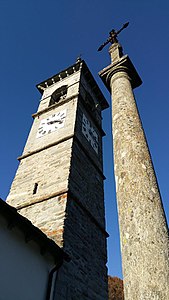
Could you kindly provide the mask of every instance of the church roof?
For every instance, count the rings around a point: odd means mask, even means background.
[[[92,88],[97,97],[102,109],[103,110],[109,107],[109,105],[103,94],[97,84],[87,65],[84,60],[78,59],[76,63],[67,68],[53,76],[42,82],[36,85],[37,88],[41,94],[43,93],[44,89],[57,82],[78,71],[82,69],[83,74],[84,74],[86,79]]]
[[[8,228],[18,227],[24,234],[25,236],[25,241],[27,242],[31,240],[35,241],[40,247],[41,253],[42,255],[46,252],[50,253],[55,259],[57,262],[62,264],[63,260],[69,261],[70,260],[68,255],[52,240],[47,237],[40,229],[35,226],[26,218],[19,214],[15,208],[9,205],[4,201],[0,198],[0,214],[4,217],[5,217],[8,222]]]

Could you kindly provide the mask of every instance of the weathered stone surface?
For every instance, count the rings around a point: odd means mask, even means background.
[[[75,96],[74,101],[70,101],[61,105],[54,106],[53,109],[48,108],[48,110],[39,116],[35,118],[34,122],[32,127],[26,144],[23,153],[23,155],[25,155],[42,148],[45,146],[46,147],[55,141],[58,141],[71,135],[74,133],[74,129],[76,113],[77,101],[77,96],[76,98]],[[38,138],[36,137],[41,121],[42,120],[47,118],[53,114],[64,110],[66,110],[66,116],[65,120],[64,127],[60,128],[57,130],[45,135],[42,137]]]
[[[99,173],[95,166],[91,163],[90,159],[85,154],[80,146],[81,145],[74,141],[73,148],[71,166],[71,170],[69,180],[69,188],[73,193],[86,208],[95,218],[103,228],[105,228],[105,224],[104,215],[105,217],[104,203],[102,199],[104,199],[103,182],[103,174]]]
[[[120,78],[119,74],[114,75],[112,87],[113,109],[114,154],[116,185],[118,204],[123,266],[125,289],[125,299],[156,299],[167,299],[169,294],[169,244],[167,228],[164,214],[151,160],[137,111],[129,80],[124,73],[121,73],[122,77]],[[118,76],[117,80],[114,79]]]
[[[62,194],[62,195],[37,203],[22,208],[18,210],[19,212],[20,213],[30,220],[36,226],[43,231],[46,235],[52,239],[61,247],[63,247],[63,239],[64,223],[66,211],[67,199],[67,194]]]
[[[75,134],[78,139],[83,147],[84,147],[89,154],[92,160],[99,169],[100,169],[101,173],[103,173],[103,160],[102,145],[102,141],[103,133],[102,128],[100,124],[98,124],[96,117],[93,113],[92,114],[89,108],[87,111],[81,99],[78,103],[77,108],[77,114],[76,121]],[[92,124],[92,125],[98,136],[99,145],[98,146],[98,152],[97,156],[96,153],[90,144],[82,133],[82,124],[83,112],[88,119],[89,120],[91,120]]]
[[[72,259],[69,264],[65,263],[59,273],[58,278],[57,288],[61,290],[63,287],[62,281],[64,282],[66,276],[69,276],[68,285],[65,281],[65,288],[67,291],[68,299],[71,299],[71,294],[74,290],[73,296],[74,295],[73,299],[107,299],[107,272],[105,265],[107,260],[106,249],[106,243],[104,234],[83,210],[79,206],[73,198],[69,197],[68,199],[66,211],[67,217],[65,221],[64,234],[64,250],[69,254]]]
[[[38,112],[33,115],[35,119],[26,144],[23,154],[20,158],[20,164],[12,185],[7,201],[18,209],[20,213],[29,219],[60,246],[70,255],[71,261],[63,265],[59,271],[54,290],[56,291],[56,299],[63,300],[68,299],[79,300],[106,300],[108,296],[107,285],[107,271],[106,264],[107,260],[105,222],[104,202],[103,183],[102,146],[101,109],[107,107],[106,100],[102,99],[98,100],[98,87],[91,85],[90,81],[95,83],[86,67],[83,75],[83,62],[81,68],[76,71],[77,67],[76,65],[66,71],[60,73],[60,77],[65,76],[64,78],[51,85],[52,78],[39,85],[44,91],[39,107]],[[65,109],[66,109],[66,115],[64,127],[38,138],[36,136],[41,121],[51,115]],[[97,154],[82,132],[82,121],[83,111],[91,123],[98,136],[98,152]],[[49,105],[53,92],[63,85],[67,87],[67,94],[65,98],[51,106]]]
[[[113,105],[113,113],[112,111],[113,124],[114,164],[119,217],[121,245],[125,295],[125,300],[144,300],[148,299],[167,300],[169,296],[169,243],[168,230],[155,175],[149,151],[137,109],[130,81],[133,79],[128,77],[128,70],[124,68],[116,68],[112,65],[114,69],[110,82]]]
[[[10,193],[7,199],[8,203],[16,207],[30,204],[40,198],[44,198],[53,193],[57,191],[58,192],[68,188],[68,181],[70,165],[71,156],[72,138],[63,143],[59,143],[59,144],[25,158],[21,161],[12,185]],[[38,183],[37,193],[33,195],[33,191],[35,183]],[[57,181],[57,187],[55,186]]]

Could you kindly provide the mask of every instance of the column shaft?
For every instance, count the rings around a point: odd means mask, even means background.
[[[114,156],[114,163],[119,220],[123,270],[125,293],[125,300],[148,300],[152,299],[167,300],[169,296],[169,244],[167,224],[161,200],[157,182],[149,151],[135,101],[130,81],[127,72],[119,70],[112,75],[110,82],[113,105],[113,134]]]

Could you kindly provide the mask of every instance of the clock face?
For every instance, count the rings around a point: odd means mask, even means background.
[[[98,135],[92,126],[91,123],[83,113],[82,122],[82,132],[91,145],[93,149],[94,149],[97,154],[98,154]]]
[[[64,127],[64,124],[66,116],[66,109],[54,114],[53,114],[47,118],[42,120],[41,120],[36,137],[39,138],[56,130],[60,128]]]

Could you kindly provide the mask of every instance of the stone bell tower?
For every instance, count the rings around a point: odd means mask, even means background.
[[[134,97],[133,90],[141,84],[141,80],[131,61],[127,55],[123,55],[122,48],[118,42],[116,33],[115,40],[111,40],[112,44],[109,49],[111,57],[111,64],[100,72],[101,78],[112,95],[113,144],[114,148],[114,168],[119,219],[124,284],[125,300],[148,300],[152,299],[161,300],[165,300],[169,299],[169,242],[168,229],[155,174],[146,140]]]
[[[33,114],[34,121],[25,147],[22,156],[19,157],[20,163],[11,187],[7,200],[9,204],[15,206],[20,213],[32,221],[34,225],[38,227],[51,238],[69,254],[71,261],[62,266],[57,277],[55,289],[55,297],[60,300],[71,299],[107,300],[107,273],[106,264],[107,260],[106,247],[106,238],[103,183],[104,178],[103,171],[102,140],[103,134],[101,111],[109,106],[84,61],[78,60],[75,64],[36,86],[42,95],[38,111]]]

